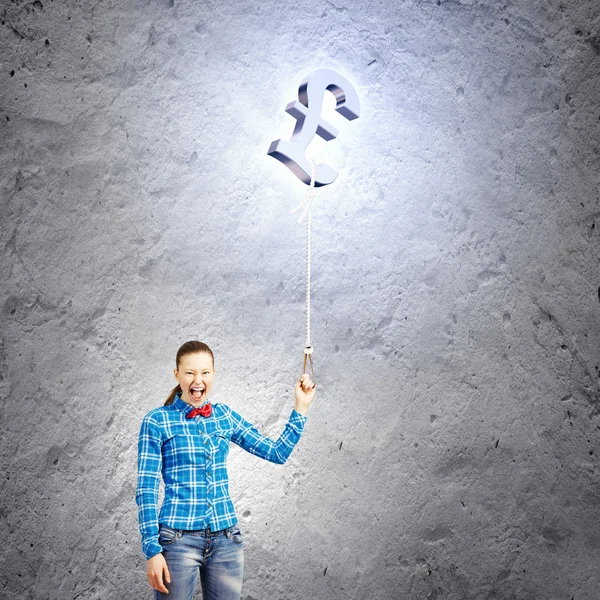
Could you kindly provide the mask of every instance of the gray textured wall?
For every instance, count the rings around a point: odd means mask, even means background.
[[[600,7],[596,1],[407,0],[399,2],[247,0],[243,2],[2,0],[0,29],[1,263],[0,415],[2,424],[1,598],[42,600],[150,598],[134,505],[137,435],[143,414],[162,403],[172,385],[175,351],[187,339],[202,339],[214,348],[218,373],[211,399],[228,403],[272,437],[279,434],[293,404],[293,385],[301,371],[304,336],[304,229],[289,212],[302,201],[304,185],[266,153],[272,139],[289,137],[295,121],[283,111],[303,77],[321,66],[336,69],[355,82],[363,115],[351,123],[327,110],[340,138],[317,149],[341,173],[334,185],[318,189],[313,212],[313,344],[318,390],[302,440],[285,467],[268,464],[235,448],[230,459],[232,493],[246,539],[245,600],[348,599],[600,599],[599,396],[599,271]]]

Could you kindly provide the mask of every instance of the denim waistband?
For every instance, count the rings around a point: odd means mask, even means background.
[[[210,526],[204,529],[188,530],[180,530],[175,528],[176,531],[180,531],[183,533],[197,534],[201,533],[210,534],[219,534],[223,533],[232,527],[228,527],[220,530],[215,531],[211,530]]]

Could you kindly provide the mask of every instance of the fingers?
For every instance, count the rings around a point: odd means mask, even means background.
[[[311,381],[309,375],[305,372],[300,378],[299,382],[302,387],[304,391],[310,391],[315,389],[315,383]]]
[[[169,591],[164,584],[162,578],[162,572],[161,574],[156,580],[156,585],[153,585],[154,589],[167,594],[169,593]]]
[[[171,580],[170,573],[165,560],[164,557],[162,561],[158,561],[158,565],[154,564],[148,567],[148,579],[151,587],[163,593],[169,594],[169,591],[163,581],[163,575],[165,581],[170,584]]]
[[[169,593],[169,591],[166,587],[163,582],[162,571],[154,577],[152,579],[150,582],[152,587],[157,590],[164,593]],[[170,583],[170,577],[166,582]]]
[[[157,575],[153,575],[149,578],[149,582],[152,588],[164,593],[169,593],[168,589],[164,585],[161,574]]]

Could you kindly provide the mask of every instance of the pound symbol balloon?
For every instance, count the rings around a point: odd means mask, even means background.
[[[286,112],[298,120],[290,141],[280,139],[273,141],[267,153],[282,162],[299,178],[305,183],[310,185],[312,169],[306,156],[306,149],[316,133],[327,142],[337,137],[339,131],[321,117],[322,104],[326,91],[332,92],[336,99],[336,111],[349,120],[358,119],[360,112],[360,105],[357,93],[348,80],[333,70],[327,69],[319,69],[302,81],[298,93],[299,101],[290,102],[286,108]],[[328,185],[336,179],[338,173],[324,162],[316,166],[315,187]]]

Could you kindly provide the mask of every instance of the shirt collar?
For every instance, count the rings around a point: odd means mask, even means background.
[[[182,412],[186,415],[195,407],[186,402],[181,398],[181,392],[177,392],[172,403],[174,407]],[[208,399],[200,406],[204,406],[209,401]]]

